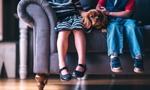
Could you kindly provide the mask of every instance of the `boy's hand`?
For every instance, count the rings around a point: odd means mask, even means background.
[[[110,12],[104,7],[102,5],[100,8],[100,11],[106,13],[104,14],[109,15]]]
[[[98,4],[96,7],[97,10],[103,12],[107,15],[109,15],[109,11],[104,7]]]

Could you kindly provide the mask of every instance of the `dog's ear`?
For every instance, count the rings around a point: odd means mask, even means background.
[[[88,15],[86,15],[82,18],[82,22],[85,28],[88,29],[90,28],[92,24],[91,25],[91,21]]]
[[[106,14],[102,12],[101,11],[102,15],[102,27],[103,27],[107,26],[105,25],[108,24],[108,20]]]

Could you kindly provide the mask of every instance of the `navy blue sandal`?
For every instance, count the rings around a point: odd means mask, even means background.
[[[59,72],[61,81],[67,81],[71,80],[72,76],[70,73],[63,75],[61,73],[62,70],[67,69],[68,71],[68,68],[66,67],[62,67],[64,68],[59,69]]]
[[[80,64],[77,65],[80,66],[85,70],[81,72],[81,71],[74,70],[73,74],[71,75],[74,77],[78,78],[82,78],[84,75],[86,71],[87,70],[86,65]]]

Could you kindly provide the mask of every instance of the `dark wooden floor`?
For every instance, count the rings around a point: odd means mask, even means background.
[[[44,90],[150,90],[150,76],[127,76],[129,75],[123,76],[112,76],[98,75],[88,76],[87,79],[83,80],[78,80],[73,78],[72,80],[67,82],[63,82],[59,80],[59,76],[57,75],[53,76],[50,76],[48,82],[49,83],[45,86]],[[36,84],[36,80],[35,82],[34,78],[29,78],[25,80],[14,79],[0,78],[0,90],[38,90]]]

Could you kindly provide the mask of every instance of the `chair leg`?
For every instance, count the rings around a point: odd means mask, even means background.
[[[37,74],[35,75],[35,79],[37,82],[38,90],[43,90],[45,85],[47,84],[48,80],[48,76],[45,74]]]

